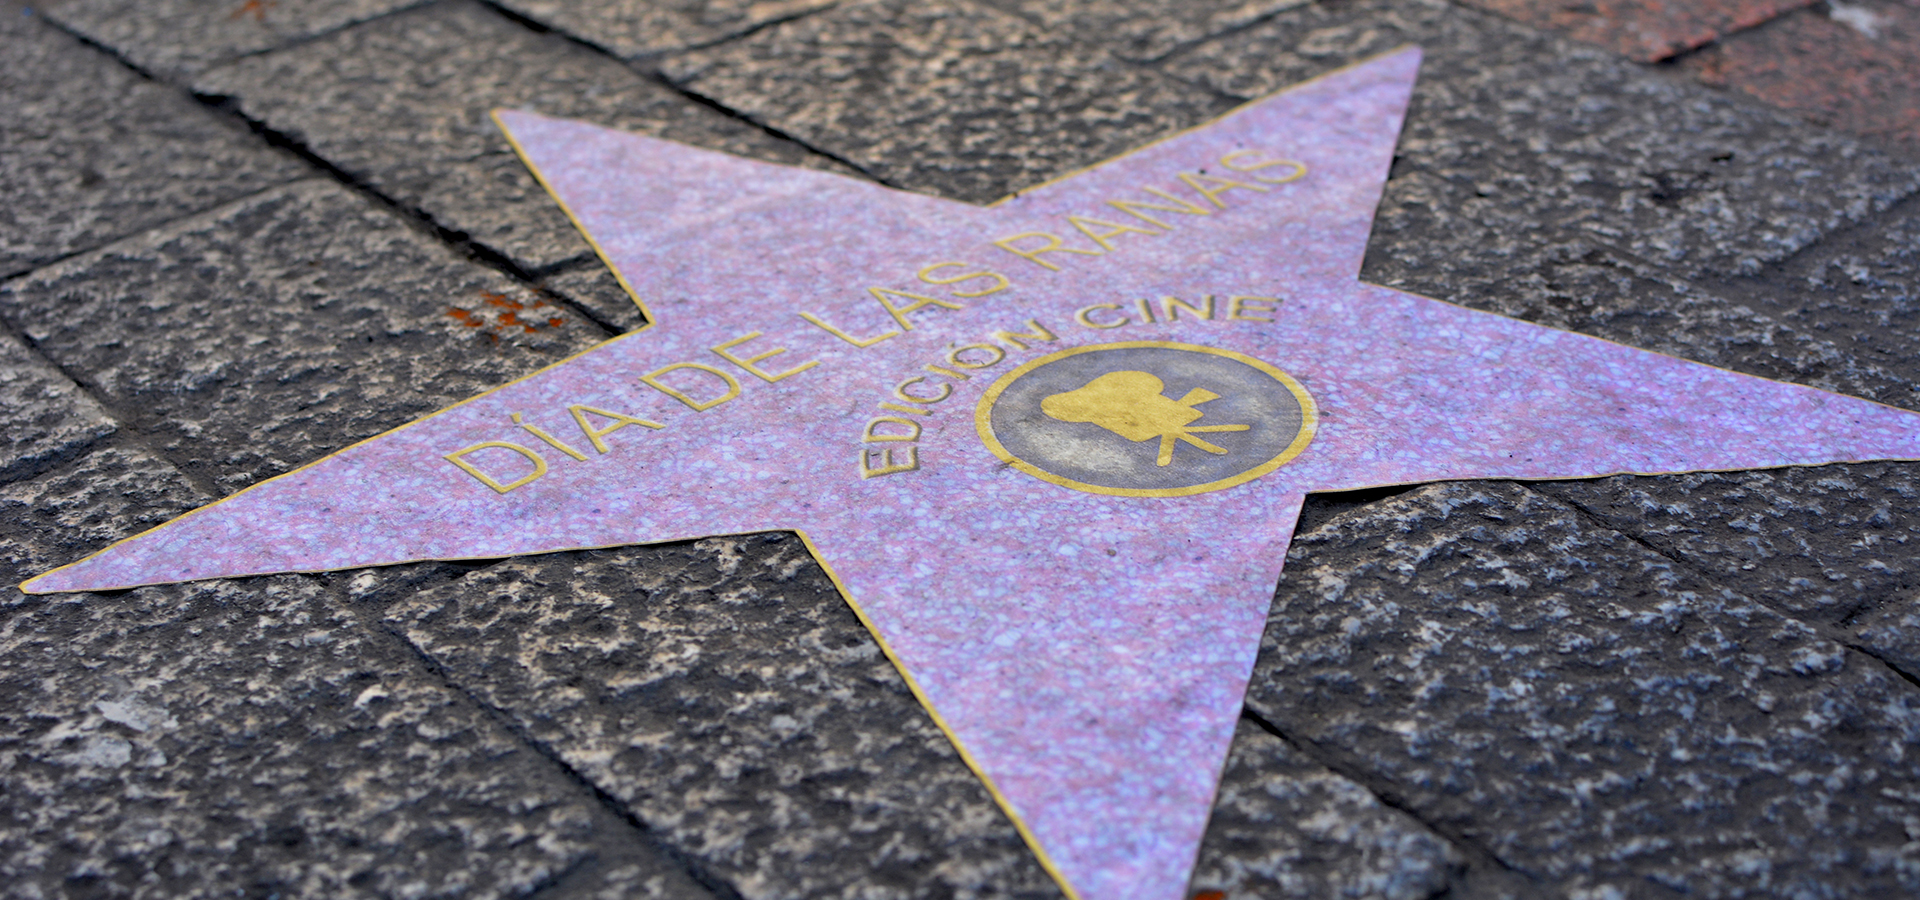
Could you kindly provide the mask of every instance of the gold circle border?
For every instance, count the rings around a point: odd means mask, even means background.
[[[1014,468],[1047,482],[1083,492],[1130,497],[1170,497],[1189,496],[1216,491],[1248,482],[1270,473],[1299,455],[1309,445],[1317,430],[1317,405],[1305,388],[1287,373],[1268,363],[1250,356],[1229,350],[1168,341],[1131,341],[1082,346],[1056,352],[1027,362],[1002,376],[985,392],[976,406],[975,423],[978,434],[989,451]],[[1302,417],[1299,432],[1294,441],[1279,454],[1258,466],[1225,479],[1181,488],[1119,488],[1088,484],[1056,475],[1016,457],[1002,445],[993,430],[989,416],[994,404],[1005,389],[1023,375],[1039,367],[1064,358],[1095,351],[1133,348],[1166,348],[1211,354],[1243,363],[1267,374],[1288,388],[1300,404]]]

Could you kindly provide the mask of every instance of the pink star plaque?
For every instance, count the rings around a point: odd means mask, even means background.
[[[1186,890],[1295,520],[1307,493],[1450,479],[1549,479],[1920,458],[1920,416],[1846,396],[1750,377],[1362,283],[1356,277],[1420,58],[1409,48],[1298,86],[1199,127],[984,209],[519,111],[497,115],[525,159],[658,324],[338,453],[27,582],[28,592],[89,590],[255,574],[524,554],[794,528],[1070,897],[1178,900]]]

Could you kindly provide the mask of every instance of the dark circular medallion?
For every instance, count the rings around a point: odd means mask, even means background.
[[[1173,342],[1123,342],[1071,348],[1030,361],[996,380],[979,402],[975,422],[984,445],[999,458],[1040,479],[1077,490],[1123,496],[1188,496],[1241,484],[1277,469],[1307,447],[1317,419],[1314,401],[1296,380],[1272,365],[1237,352]]]

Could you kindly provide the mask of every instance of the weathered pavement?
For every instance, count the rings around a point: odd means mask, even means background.
[[[1411,41],[1428,51],[1363,278],[1736,370],[1920,407],[1920,4],[1750,0],[1668,3],[945,0],[908,2],[73,0],[30,10],[0,2],[0,578],[7,585],[640,325],[639,315],[485,118],[494,106],[523,107],[980,203],[1221,113],[1240,101]],[[662,546],[46,597],[0,595],[0,883],[12,897],[1050,897],[1057,891],[796,539],[773,533]],[[1538,484],[1475,482],[1313,498],[1292,548],[1194,888],[1238,897],[1890,897],[1920,892],[1920,464],[1884,464]]]

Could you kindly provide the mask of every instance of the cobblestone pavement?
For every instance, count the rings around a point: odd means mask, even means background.
[[[1364,268],[1371,281],[1754,374],[1920,407],[1920,1],[1776,0],[927,0],[67,0],[32,8],[0,3],[0,582],[10,584],[640,325],[638,313],[485,118],[492,107],[521,107],[981,203],[1215,115],[1244,100],[1410,41],[1428,52]],[[777,533],[496,561],[234,580],[91,595],[0,595],[0,892],[10,897],[1055,897],[1058,891],[795,538]],[[1469,482],[1311,498],[1281,584],[1193,889],[1238,898],[1920,897],[1920,464],[1879,464],[1553,483]]]

